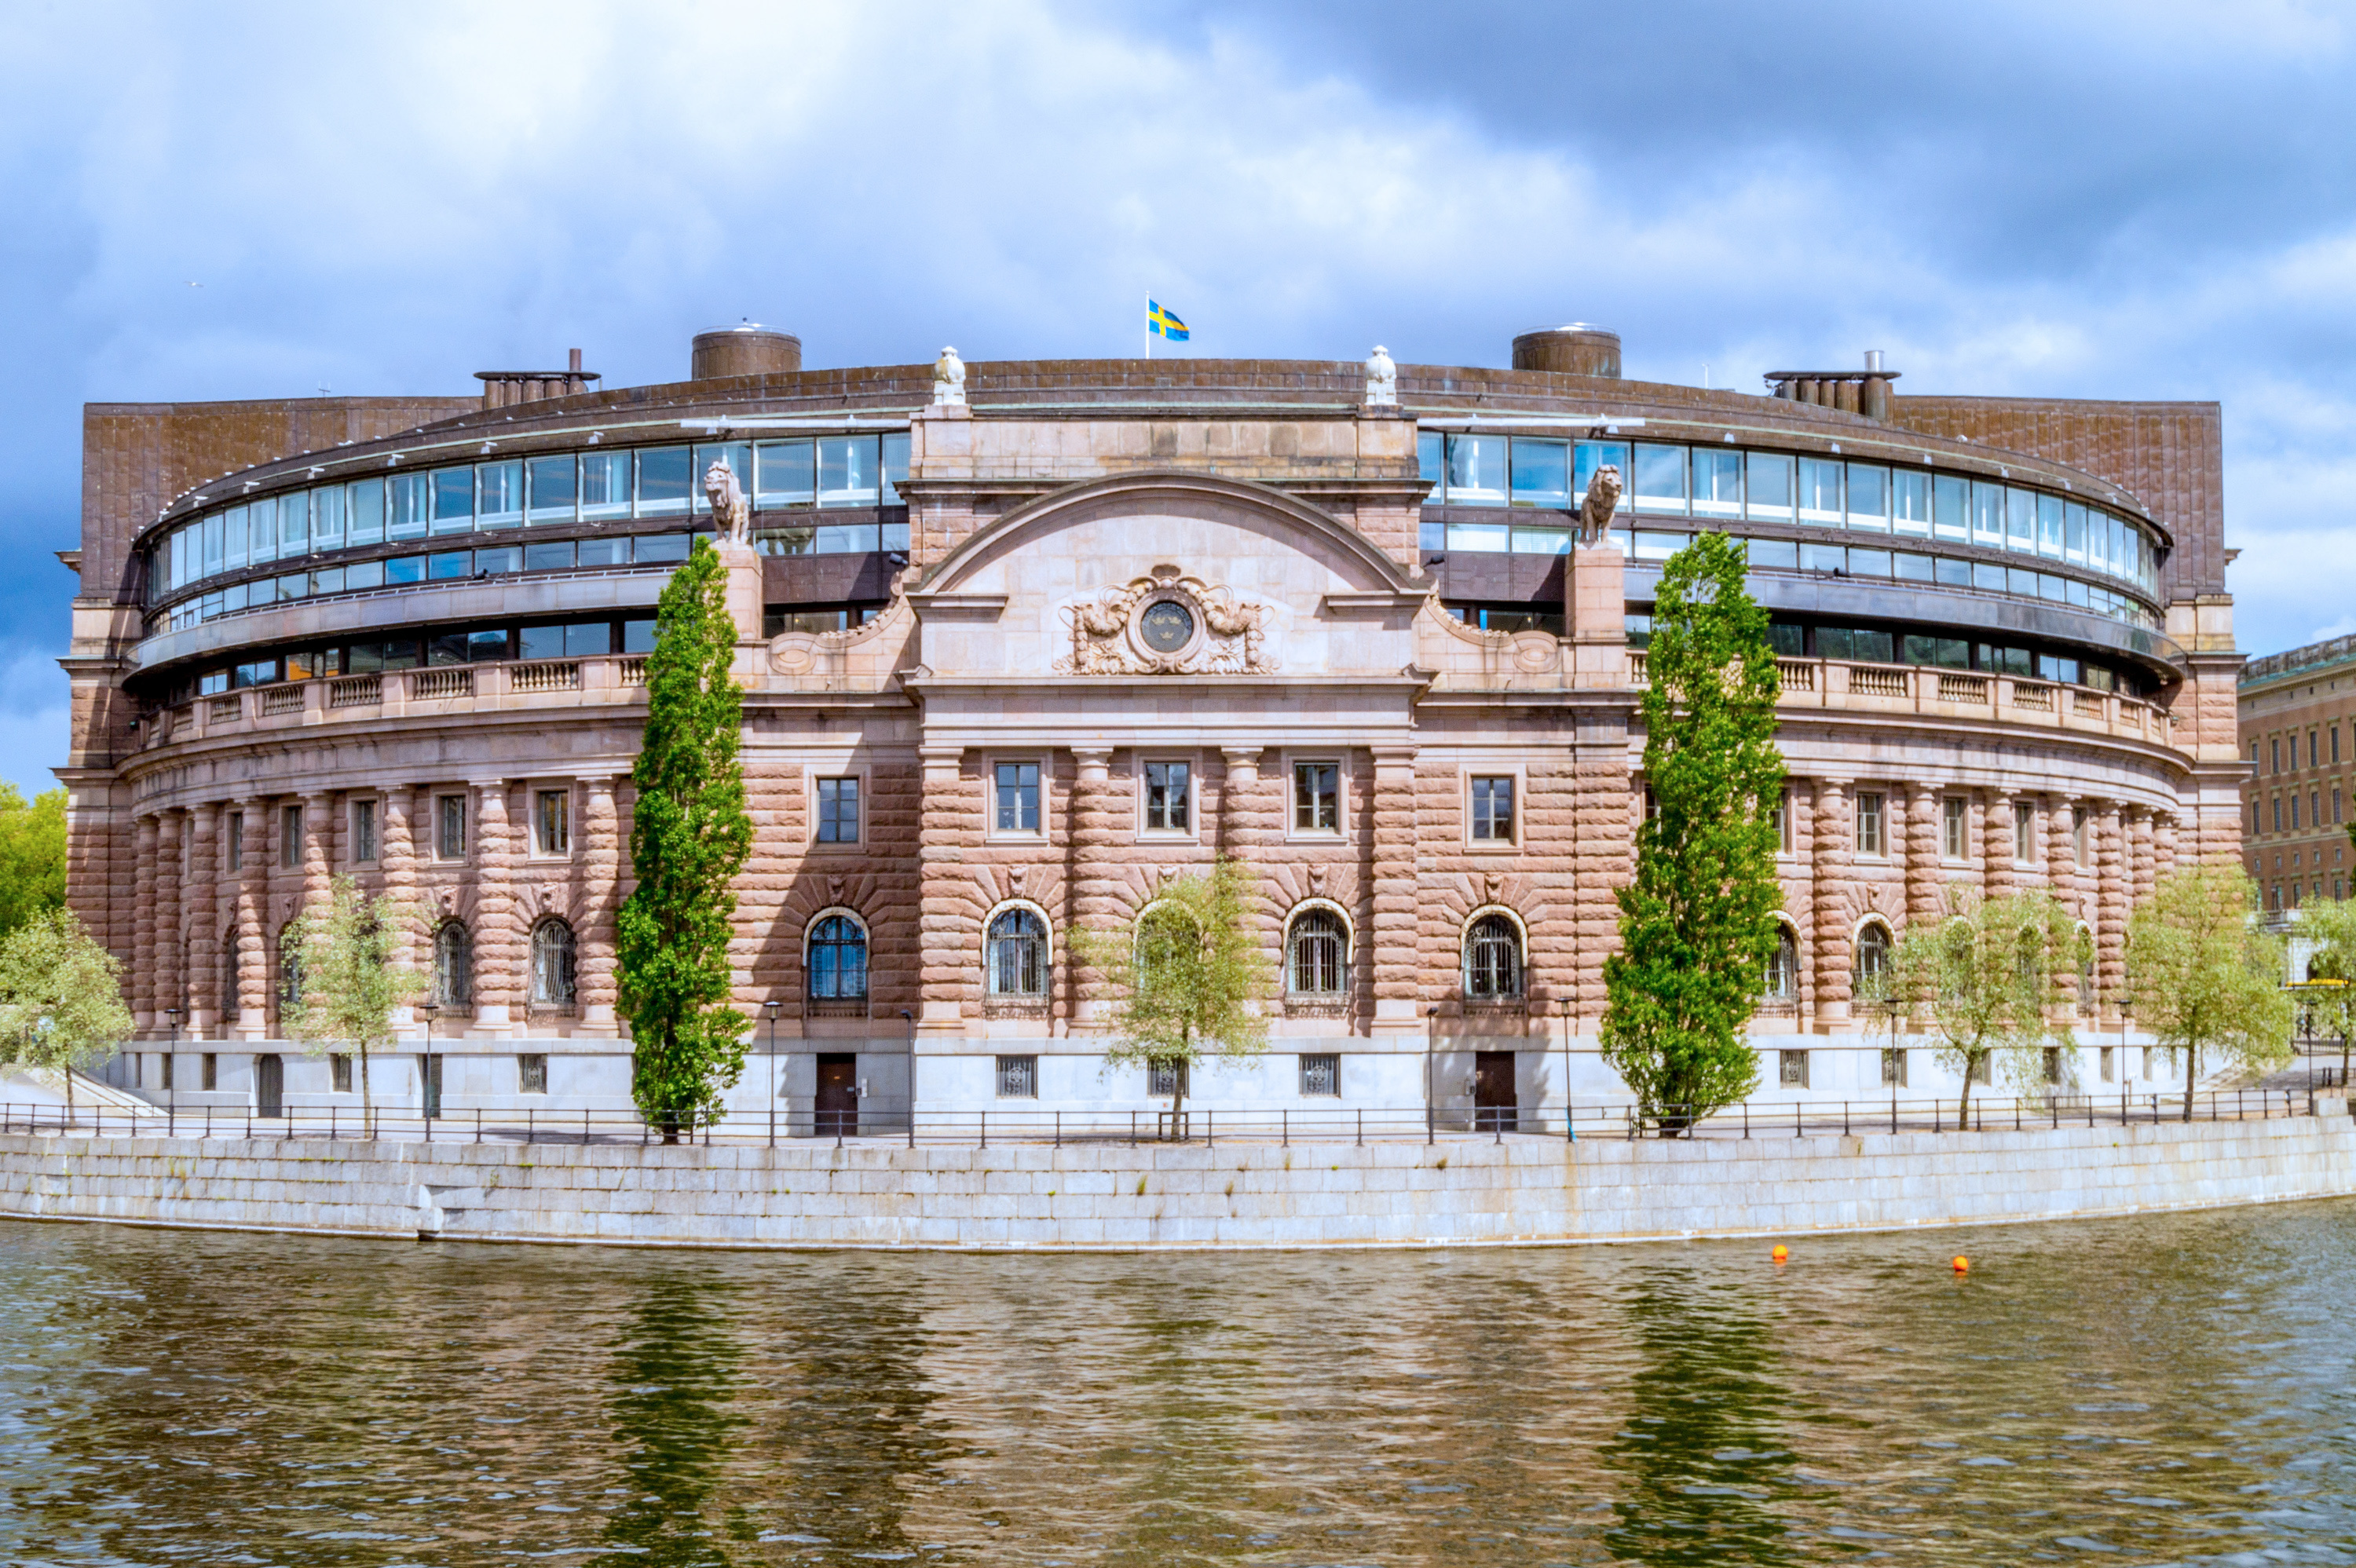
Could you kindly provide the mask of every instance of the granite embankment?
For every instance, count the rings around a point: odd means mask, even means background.
[[[804,1143],[784,1147],[426,1144],[9,1135],[0,1137],[0,1215],[20,1218],[412,1237],[679,1246],[1104,1249],[1550,1243],[1922,1227],[2127,1213],[2342,1195],[2356,1190],[2356,1124],[2333,1098],[2315,1116],[1996,1132],[1662,1141],[1443,1138],[1439,1144],[998,1147],[988,1148]]]

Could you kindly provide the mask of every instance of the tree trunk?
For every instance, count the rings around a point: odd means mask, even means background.
[[[366,1039],[362,1038],[356,1041],[363,1108],[363,1140],[373,1139],[373,1119],[372,1100],[368,1074],[369,1063]]]
[[[1971,1088],[1981,1059],[1985,1052],[1975,1053],[1966,1051],[1966,1066],[1963,1078],[1959,1130],[1968,1131],[1970,1127],[1969,1103]]]
[[[2197,1077],[2197,1043],[2187,1047],[2186,1086],[2182,1120],[2189,1124],[2193,1118],[2193,1104],[2194,1087]]]

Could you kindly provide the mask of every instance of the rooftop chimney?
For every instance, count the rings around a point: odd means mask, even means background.
[[[583,350],[577,347],[568,350],[568,368],[562,371],[496,371],[476,372],[477,379],[484,383],[482,408],[487,411],[545,399],[570,396],[587,391],[589,383],[603,379],[596,373],[584,371]]]
[[[801,370],[802,347],[798,336],[747,321],[734,326],[712,329],[696,335],[692,341],[691,379],[700,380],[752,375],[793,374]]]
[[[1512,365],[1515,370],[1541,370],[1616,379],[1622,376],[1621,339],[1615,332],[1580,322],[1556,327],[1537,329],[1519,335],[1512,342]]]

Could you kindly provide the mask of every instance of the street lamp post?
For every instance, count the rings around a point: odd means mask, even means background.
[[[432,1066],[432,1030],[434,1018],[440,1009],[440,1004],[430,1000],[419,1005],[418,1010],[424,1018],[424,1048],[420,1059],[420,1079],[419,1083],[421,1120],[426,1120],[426,1095],[427,1077]]]
[[[1427,1145],[1431,1145],[1435,1138],[1435,1114],[1436,1068],[1435,1047],[1436,1021],[1439,1009],[1436,1005],[1427,1008],[1427,1043],[1425,1082],[1427,1125]]]
[[[168,1106],[176,1105],[177,1094],[177,1052],[178,1023],[182,1009],[176,1008],[166,1008],[165,1011],[170,1025],[170,1049],[166,1056],[166,1084]]]
[[[774,1148],[776,1093],[776,1027],[781,1009],[781,1002],[773,997],[763,1003],[768,1027],[768,1049],[766,1071],[768,1083],[768,1103],[769,1143]]]

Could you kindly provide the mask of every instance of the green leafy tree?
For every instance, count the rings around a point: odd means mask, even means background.
[[[2262,1072],[2289,1060],[2294,1003],[2283,987],[2286,960],[2284,942],[2265,932],[2256,920],[2257,885],[2236,865],[2197,865],[2177,869],[2159,880],[2151,897],[2129,916],[2126,965],[2139,1018],[2163,1045],[2186,1054],[2185,1120],[2190,1121],[2202,1051],[2223,1058],[2236,1072]]]
[[[619,912],[617,944],[618,1012],[630,1022],[635,1044],[633,1093],[643,1116],[662,1128],[665,1142],[720,1118],[722,1094],[743,1072],[749,1018],[727,1005],[732,987],[728,949],[736,899],[731,881],[749,858],[752,839],[739,756],[743,694],[731,674],[737,633],[726,605],[727,570],[708,541],[699,540],[659,599],[655,648],[648,660],[648,714],[634,777],[636,798],[631,846],[636,887]]]
[[[1188,873],[1168,880],[1135,917],[1116,932],[1072,931],[1067,944],[1087,966],[1105,977],[1106,1008],[1099,1017],[1111,1039],[1105,1054],[1106,1065],[1174,1068],[1179,1087],[1172,1109],[1181,1109],[1189,1072],[1207,1056],[1235,1061],[1257,1056],[1266,1044],[1269,1025],[1260,1005],[1275,993],[1269,955],[1250,923],[1251,876],[1239,861],[1221,856],[1207,873]]]
[[[37,912],[0,942],[0,1059],[60,1073],[65,1080],[68,1106],[73,1105],[73,1071],[103,1058],[134,1031],[134,1021],[122,997],[120,966],[114,955],[92,937],[70,910],[58,909]]]
[[[427,976],[403,961],[405,930],[421,924],[416,911],[390,897],[367,898],[348,877],[334,878],[326,902],[306,906],[282,933],[282,949],[287,975],[293,979],[283,1027],[315,1057],[341,1044],[356,1051],[365,1128],[373,1129],[373,1108],[369,1070],[370,1047],[389,1046],[395,1039],[396,1013],[427,989]]]
[[[14,784],[0,783],[0,937],[17,929],[37,914],[65,906],[67,840],[65,813],[67,794],[61,787],[40,793],[28,804]]]
[[[2309,903],[2300,911],[2300,933],[2316,943],[2305,978],[2320,985],[2301,996],[2298,1005],[2308,1010],[2311,1022],[2310,1034],[2318,1028],[2328,1035],[2337,1034],[2342,1048],[2340,1081],[2344,1087],[2348,1081],[2351,1034],[2356,1032],[2356,901],[2336,900]]]
[[[1634,880],[1619,891],[1621,949],[1605,959],[1607,1005],[1601,1026],[1601,1051],[1666,1137],[1678,1135],[1717,1108],[1746,1097],[1758,1083],[1758,1061],[1743,1032],[1779,938],[1774,915],[1783,901],[1772,861],[1779,843],[1772,813],[1781,800],[1786,769],[1773,741],[1780,679],[1765,613],[1745,592],[1741,547],[1720,535],[1706,533],[1668,560],[1657,590],[1642,711],[1647,734],[1643,764],[1651,804],[1638,834]]]
[[[1938,1061],[1962,1076],[1962,1117],[1968,1126],[1971,1085],[1997,1063],[2018,1091],[2044,1082],[2047,1049],[2075,1049],[2068,1013],[2082,938],[2067,909],[2042,889],[1985,899],[1968,886],[1950,885],[1944,917],[1932,923],[1910,927],[1893,949],[1885,990],[1903,1013],[1920,1013],[1927,1024]]]

